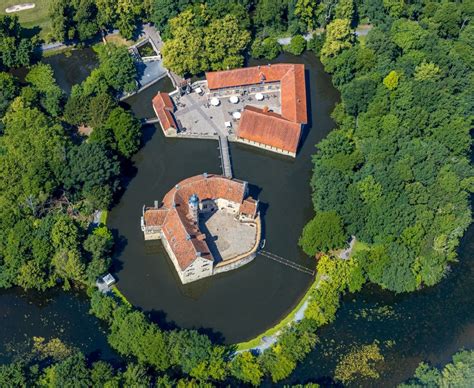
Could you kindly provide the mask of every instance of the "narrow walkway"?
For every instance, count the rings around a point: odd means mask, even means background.
[[[229,145],[227,137],[220,135],[219,138],[219,147],[220,151],[221,165],[224,177],[231,178],[233,177],[232,171],[232,168],[230,156]]]
[[[262,250],[258,252],[263,256],[280,263],[290,267],[301,272],[314,276],[315,272],[315,271],[311,269],[298,264],[291,261],[275,254]]]
[[[141,120],[143,124],[152,124],[159,123],[159,118],[156,117],[156,118],[143,119]]]

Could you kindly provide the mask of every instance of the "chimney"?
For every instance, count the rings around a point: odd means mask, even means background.
[[[154,202],[154,206],[157,210],[159,203],[156,199]]]

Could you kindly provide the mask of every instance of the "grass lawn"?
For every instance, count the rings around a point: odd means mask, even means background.
[[[29,29],[36,27],[40,27],[40,37],[46,41],[51,30],[50,19],[48,15],[48,11],[51,0],[0,0],[0,14],[6,14],[5,9],[11,6],[28,2],[35,3],[35,8],[8,14],[11,15],[17,15],[21,24],[25,27]]]
[[[119,34],[107,34],[105,38],[108,43],[113,43],[120,46],[130,46],[135,43],[134,42],[133,40],[128,40],[124,38]]]
[[[100,224],[106,225],[108,215],[108,211],[106,210],[102,210],[102,211],[100,219]]]
[[[320,279],[320,275],[316,275],[316,277],[312,285],[308,289],[306,293],[303,297],[290,313],[283,319],[277,324],[263,333],[256,337],[246,342],[236,344],[236,350],[241,351],[249,350],[257,346],[261,343],[263,337],[267,336],[271,336],[289,324],[293,319],[296,313],[310,296],[310,292],[318,283]]]

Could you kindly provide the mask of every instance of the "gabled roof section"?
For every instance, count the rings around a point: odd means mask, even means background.
[[[175,110],[174,105],[168,93],[158,92],[156,96],[153,98],[152,102],[155,113],[159,119],[164,130],[171,128],[177,129],[178,125],[172,112]]]
[[[152,102],[155,109],[167,109],[173,111],[174,111],[174,105],[168,93],[162,92],[158,92],[156,96],[153,98]]]
[[[237,132],[237,136],[244,139],[267,145],[296,154],[301,132],[301,124],[287,120],[277,113],[265,111],[261,109],[251,106],[246,106],[243,111],[239,126]]]
[[[287,120],[303,124],[307,124],[307,114],[306,91],[304,65],[300,64],[275,64],[271,65],[259,66],[223,71],[207,72],[206,75],[209,90],[233,87],[245,86],[275,82],[280,82],[281,90],[281,116]]]

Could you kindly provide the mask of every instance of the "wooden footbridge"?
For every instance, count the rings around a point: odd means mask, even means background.
[[[301,272],[305,273],[309,275],[314,276],[315,272],[315,270],[306,267],[291,261],[275,254],[263,250],[259,250],[259,254],[265,257],[292,268]]]
[[[223,175],[228,178],[232,178],[233,177],[231,161],[229,147],[229,145],[227,137],[220,135],[219,138],[219,145],[221,164]]]

